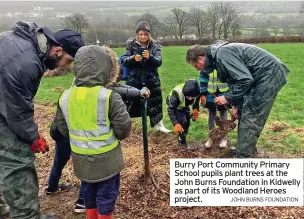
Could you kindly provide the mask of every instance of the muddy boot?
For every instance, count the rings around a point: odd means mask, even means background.
[[[234,147],[230,147],[229,149],[229,153],[236,158],[237,148],[233,146]]]
[[[213,142],[210,136],[211,130],[209,130],[209,136],[207,141],[204,145],[205,148],[210,148],[211,147]]]
[[[48,214],[42,214],[40,217],[40,219],[59,219],[57,216]]]
[[[7,205],[4,205],[0,204],[0,218],[7,218],[8,217],[10,213],[9,208]]]
[[[56,189],[52,189],[48,187],[48,188],[45,189],[45,194],[47,195],[51,195],[56,194],[62,192],[66,192],[72,189],[73,185],[74,184],[68,183],[66,184],[59,184],[57,188]]]
[[[210,148],[212,145],[212,140],[209,136],[208,140],[204,145],[205,148]]]
[[[227,137],[226,135],[221,141],[219,145],[220,148],[226,148],[228,144]]]
[[[187,147],[186,136],[184,133],[180,133],[179,136],[178,141],[180,146],[183,147]]]
[[[1,191],[0,194],[0,218],[4,218],[8,217],[10,213],[9,208],[9,207],[4,200]]]

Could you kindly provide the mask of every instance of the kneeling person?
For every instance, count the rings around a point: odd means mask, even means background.
[[[199,111],[199,102],[200,90],[199,85],[197,81],[193,79],[191,79],[182,84],[176,86],[170,93],[166,100],[168,107],[168,113],[171,121],[174,127],[174,132],[179,133],[179,144],[182,146],[187,146],[186,137],[190,124],[190,110],[189,106],[192,106],[193,110],[193,118],[195,121],[198,117]]]

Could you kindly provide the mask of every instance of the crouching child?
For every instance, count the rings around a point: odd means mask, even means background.
[[[109,83],[117,81],[119,66],[116,55],[110,48],[92,45],[80,48],[76,54],[74,63],[75,81],[75,85],[63,93],[60,98],[54,122],[62,135],[69,138],[74,171],[76,176],[85,184],[85,193],[84,197],[87,216],[88,219],[112,219],[116,201],[119,193],[120,181],[120,172],[124,166],[123,156],[120,141],[128,136],[131,130],[131,119],[127,111],[126,106],[119,94],[104,87]]]
[[[179,134],[179,138],[178,142],[180,146],[188,147],[187,146],[186,136],[188,132],[190,124],[190,110],[189,106],[192,106],[193,111],[193,115],[192,117],[194,121],[198,118],[199,112],[200,89],[197,80],[191,79],[182,84],[177,85],[170,93],[166,100],[168,107],[168,113],[171,121],[174,127],[174,132]]]

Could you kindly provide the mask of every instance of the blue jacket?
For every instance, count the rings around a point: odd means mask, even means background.
[[[122,80],[126,80],[127,76],[128,76],[130,71],[129,70],[124,64],[123,66],[122,60],[123,56],[122,54],[119,58],[119,61],[121,65],[123,70],[122,79]]]
[[[45,70],[44,67],[43,62],[46,52],[42,52],[41,50],[46,50],[46,38],[42,32],[42,28],[38,26],[34,23],[18,22],[12,31],[0,33],[0,115],[2,122],[6,122],[13,132],[27,143],[31,143],[39,138],[38,128],[34,121],[34,106],[33,99],[38,89],[40,82]],[[37,35],[38,31],[41,32],[40,36],[45,38],[45,43],[41,45],[42,49],[38,46],[38,39]]]

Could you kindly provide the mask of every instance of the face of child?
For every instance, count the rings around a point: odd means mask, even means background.
[[[187,99],[190,100],[192,100],[196,98],[194,97],[186,96]]]

